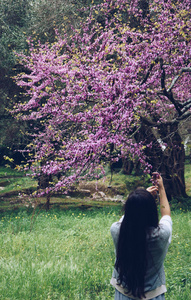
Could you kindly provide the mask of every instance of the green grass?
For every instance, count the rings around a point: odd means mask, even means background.
[[[186,212],[181,209],[174,211],[172,215],[173,223],[173,235],[172,242],[169,249],[165,263],[165,267],[167,280],[167,285],[168,293],[167,299],[178,300],[191,300],[191,234],[190,236],[191,230],[191,212]]]
[[[0,167],[0,178],[4,178],[4,177],[9,176],[18,177],[16,176],[20,177],[23,173],[18,171],[14,169],[12,169],[9,167]]]
[[[191,196],[191,164],[185,164],[185,174],[186,190],[188,195]]]
[[[27,189],[33,190],[32,189],[36,187],[37,187],[37,185],[35,181],[32,181],[32,179],[28,177],[24,176],[23,177],[19,177],[13,178],[15,177],[4,179],[3,184],[5,185],[3,191],[2,189],[1,193],[18,193],[19,191],[23,191]],[[0,181],[0,186],[2,182],[3,181]]]
[[[113,222],[119,219],[121,215],[121,206],[87,209],[77,209],[61,210],[53,209],[48,212],[43,211],[35,212],[30,209],[22,209],[14,211],[8,211],[1,214],[0,223],[0,263],[1,267],[0,278],[0,299],[7,300],[13,300],[26,299],[37,300],[44,299],[58,300],[69,299],[73,300],[82,299],[80,300],[95,299],[106,300],[114,299],[114,291],[109,282],[111,277],[114,261],[114,249],[110,233],[110,227]],[[190,237],[191,227],[191,212],[180,209],[172,212],[173,224],[173,239],[165,263],[168,293],[166,295],[166,300],[187,300],[191,299],[191,241]]]
[[[53,207],[49,212],[33,210],[29,208],[18,208],[22,203],[17,203],[19,191],[34,188],[36,183],[19,172],[10,169],[0,168],[0,186],[4,186],[4,190],[0,191],[1,195],[0,204],[1,211],[0,220],[0,300],[18,300],[22,299],[41,300],[63,300],[92,299],[109,300],[114,298],[114,290],[109,284],[114,262],[114,249],[109,231],[111,224],[121,216],[121,206],[116,203],[108,203],[76,198],[72,199],[63,198],[52,198]],[[165,263],[168,293],[166,295],[166,300],[191,300],[191,242],[190,238],[191,226],[190,198],[183,203],[175,200],[171,203],[173,210],[172,214],[173,222],[173,239]],[[114,174],[112,184],[115,190],[121,190],[125,193],[136,185],[145,185],[145,181],[138,177]],[[190,165],[186,165],[185,177],[188,195],[191,195],[191,170]],[[105,180],[105,186],[109,185],[110,176]],[[6,192],[13,198],[7,199]],[[46,199],[40,199],[43,204]],[[9,202],[13,199],[13,203]]]
[[[0,187],[3,187],[3,189],[0,189],[0,196],[9,194],[10,195],[18,194],[20,192],[28,190],[34,190],[37,186],[37,182],[28,176],[27,176],[22,172],[9,168],[4,167],[0,167]]]

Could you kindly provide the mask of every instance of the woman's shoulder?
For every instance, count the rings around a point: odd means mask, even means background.
[[[169,243],[171,242],[172,234],[172,220],[170,216],[168,215],[164,215],[161,219],[159,223],[159,230],[161,231],[161,235],[164,236],[165,239],[168,239]]]
[[[115,245],[117,245],[117,243],[119,235],[121,224],[123,220],[124,216],[122,216],[118,222],[114,222],[111,226],[110,230],[111,234],[112,237]]]
[[[167,242],[171,243],[172,233],[172,220],[170,216],[166,215],[160,219],[159,224],[157,228],[153,228],[151,231],[149,236],[151,241],[153,240],[154,241],[158,240],[160,243],[160,241]]]
[[[162,224],[168,226],[170,228],[172,228],[172,221],[171,216],[167,215],[165,215],[160,219],[159,224],[159,225]]]
[[[115,222],[111,225],[110,232],[111,230],[111,234],[114,233],[114,234],[118,232],[121,226],[121,224],[123,220],[124,216],[122,216],[119,221]]]

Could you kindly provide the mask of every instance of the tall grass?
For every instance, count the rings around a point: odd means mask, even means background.
[[[0,277],[0,299],[7,300],[12,300],[27,299],[38,300],[43,299],[60,300],[67,299],[75,300],[79,299],[83,300],[92,299],[108,300],[114,298],[114,291],[109,282],[111,277],[114,261],[114,249],[110,233],[110,227],[113,222],[119,219],[121,215],[121,206],[87,210],[73,209],[60,211],[53,208],[50,212],[41,211],[38,215],[34,224],[32,222],[32,211],[28,210],[20,210],[3,213],[0,219],[0,264],[1,268]],[[166,296],[166,300],[187,300],[191,299],[190,289],[191,285],[191,243],[190,239],[191,219],[191,212],[186,212],[180,209],[173,212],[172,216],[173,220],[173,239],[165,262],[165,266],[168,292]]]

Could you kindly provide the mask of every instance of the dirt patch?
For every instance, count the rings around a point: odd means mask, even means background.
[[[88,182],[82,182],[84,183],[79,183],[79,185],[77,189],[79,193],[82,192],[86,192],[90,194],[91,195],[95,195],[93,194],[101,192],[108,196],[112,197],[116,195],[123,195],[123,197],[126,193],[127,192],[125,184],[123,185],[115,186],[111,186],[100,183]]]

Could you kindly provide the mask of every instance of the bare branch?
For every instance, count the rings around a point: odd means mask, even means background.
[[[178,101],[175,100],[173,95],[172,91],[169,91],[169,93],[166,89],[165,82],[166,76],[162,58],[159,59],[160,65],[160,67],[162,71],[161,78],[161,86],[163,95],[164,95],[172,102],[175,107],[175,108],[178,113],[180,117],[182,113],[181,110],[180,106]]]
[[[178,123],[179,122],[183,120],[186,119],[191,116],[191,111],[188,111],[186,112],[179,117],[177,119]]]
[[[169,88],[168,90],[167,88],[167,92],[170,92],[174,86],[175,84],[182,74],[182,73],[187,72],[191,72],[191,67],[184,67],[186,68],[182,68],[177,76],[176,75],[172,82]]]
[[[171,90],[170,91],[166,90],[165,81],[166,77],[165,70],[163,62],[163,58],[159,57],[155,59],[153,63],[152,62],[147,73],[141,84],[147,83],[146,82],[154,66],[158,63],[160,63],[160,69],[162,70],[161,79],[161,91],[157,94],[160,94],[166,96],[174,106],[176,110],[177,111],[179,116],[183,115],[182,114],[181,110],[181,106],[180,106],[179,102],[174,99],[173,94]]]
[[[144,117],[141,117],[142,122],[148,126],[151,127],[156,127],[158,128],[164,125],[172,125],[176,123],[178,124],[179,123],[183,120],[184,120],[190,117],[191,115],[191,111],[188,111],[186,112],[180,116],[171,120],[171,121],[162,122],[158,123],[148,119]]]
[[[130,138],[130,139],[134,137],[136,133],[140,130],[141,126],[141,124],[138,128],[137,126],[137,129],[131,134],[129,138]]]
[[[188,98],[188,102],[187,100],[183,105],[182,103],[182,114],[183,114],[191,108],[191,98],[189,100]]]

